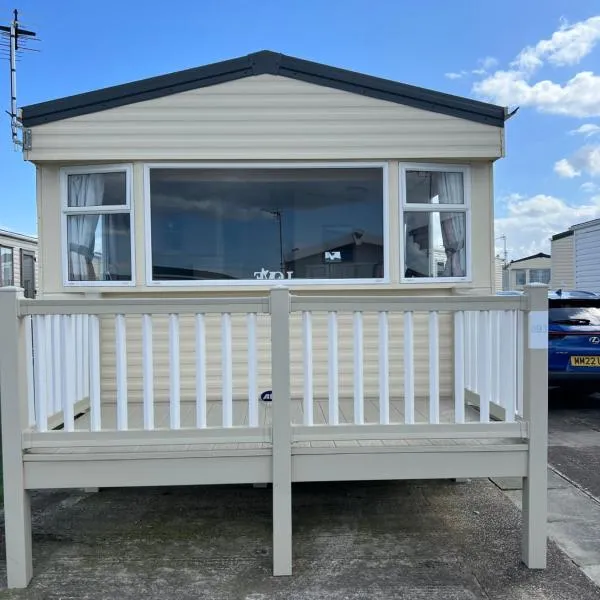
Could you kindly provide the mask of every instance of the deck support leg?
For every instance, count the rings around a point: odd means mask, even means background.
[[[547,377],[547,286],[527,286],[527,293],[529,304],[523,341],[524,355],[523,385],[524,397],[524,417],[529,425],[529,445],[527,471],[527,476],[523,478],[522,509],[522,560],[530,569],[542,569],[546,567],[547,540],[547,456],[548,402]]]
[[[273,406],[272,428],[273,478],[273,572],[274,576],[288,576],[292,574],[292,522],[291,457],[290,364],[289,319],[290,302],[289,291],[283,287],[272,290],[270,298]]]
[[[29,493],[25,488],[22,449],[22,432],[28,425],[27,378],[25,356],[25,330],[24,321],[19,312],[19,303],[23,293],[20,289],[10,287],[0,288],[0,396],[2,419],[2,447],[7,580],[9,588],[26,588],[32,576],[32,544],[31,513]]]

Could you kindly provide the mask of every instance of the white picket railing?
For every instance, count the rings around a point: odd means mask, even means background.
[[[505,420],[510,422],[514,421],[517,415],[522,415],[523,388],[523,319],[522,312],[517,310],[506,310],[502,311],[470,311],[464,314],[464,354],[465,358],[464,381],[464,388],[478,395],[481,403],[481,421],[488,421],[490,417],[490,405],[496,405],[504,410]],[[458,377],[463,374],[457,371]],[[457,348],[457,356],[461,355]]]
[[[86,402],[90,397],[90,381],[95,382],[90,355],[90,349],[98,347],[99,342],[98,335],[97,318],[87,314],[65,315],[38,315],[25,317],[29,408],[28,412],[30,424],[35,425],[39,431],[47,431],[49,426],[63,425],[66,431],[74,431],[75,411],[79,403]]]
[[[251,429],[266,425],[261,417],[267,409],[259,400],[261,390],[271,389],[271,376],[265,381],[263,363],[275,360],[259,348],[259,315],[269,318],[269,298],[209,300],[107,300],[88,302],[22,301],[25,322],[32,334],[27,336],[29,425],[40,433],[61,425],[68,433],[82,428],[76,424],[76,411],[86,412],[86,429],[93,432],[103,431],[204,429],[241,427]],[[354,425],[462,424],[475,420],[487,423],[499,418],[513,422],[522,412],[522,298],[430,298],[338,296],[328,298],[291,296],[288,323],[272,326],[297,327],[292,338],[301,358],[301,382],[291,382],[298,393],[289,395],[303,415],[297,423],[307,427]],[[166,341],[168,389],[166,400],[158,391],[157,318],[166,319]],[[214,348],[208,345],[208,319],[218,319],[218,333],[210,338],[220,346],[219,385],[217,397],[207,387],[209,364]],[[103,353],[114,357],[114,398],[109,398],[103,388]],[[141,341],[139,376],[132,380],[130,339],[134,333]],[[233,338],[240,339],[235,323],[245,328],[243,373]],[[183,363],[194,365],[193,393],[184,388]],[[141,387],[139,414],[132,410],[132,387]],[[428,365],[415,361],[417,347],[426,349]],[[441,363],[441,351],[447,354],[449,347],[454,361]],[[317,384],[327,390],[325,399],[316,394]],[[351,359],[342,339],[351,340]],[[441,335],[451,322],[450,339]],[[158,409],[169,414],[158,423]],[[104,419],[108,406],[113,410],[111,420]],[[401,348],[403,356],[399,357],[390,348]],[[347,373],[342,369],[351,369],[350,392]],[[316,361],[326,362],[326,373]],[[477,403],[477,414],[468,405]],[[191,346],[184,339],[194,336]],[[446,382],[453,379],[450,392]],[[239,389],[247,390],[241,399]]]

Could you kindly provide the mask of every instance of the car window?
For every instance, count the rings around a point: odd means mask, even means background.
[[[580,300],[575,303],[571,302],[566,302],[550,303],[549,314],[549,320],[552,324],[575,325],[585,325],[600,326],[600,304],[599,300],[585,301]]]

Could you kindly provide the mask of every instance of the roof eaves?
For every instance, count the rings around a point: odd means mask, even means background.
[[[551,241],[555,241],[575,235],[574,234],[574,230],[570,229],[563,232],[556,234],[551,237]]]
[[[262,51],[250,55],[182,71],[23,107],[23,125],[27,127],[87,114],[235,80],[254,75],[273,74],[362,95],[503,128],[507,115],[503,107],[393,81],[292,57],[269,51]]]

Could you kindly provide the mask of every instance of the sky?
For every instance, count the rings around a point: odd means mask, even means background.
[[[18,66],[18,102],[20,106],[192,67],[267,49],[327,64],[520,109],[506,124],[507,157],[495,163],[496,236],[506,235],[509,260],[550,249],[549,237],[576,223],[600,217],[600,5],[597,0],[507,0],[497,3],[468,0],[304,0],[107,0],[0,0],[0,24],[8,24],[14,7],[20,11],[22,25],[37,32],[40,41],[33,46],[41,51],[23,53]],[[24,162],[11,143],[9,121],[3,111],[9,108],[9,62],[0,56],[0,227],[35,235],[36,227],[34,166]]]

